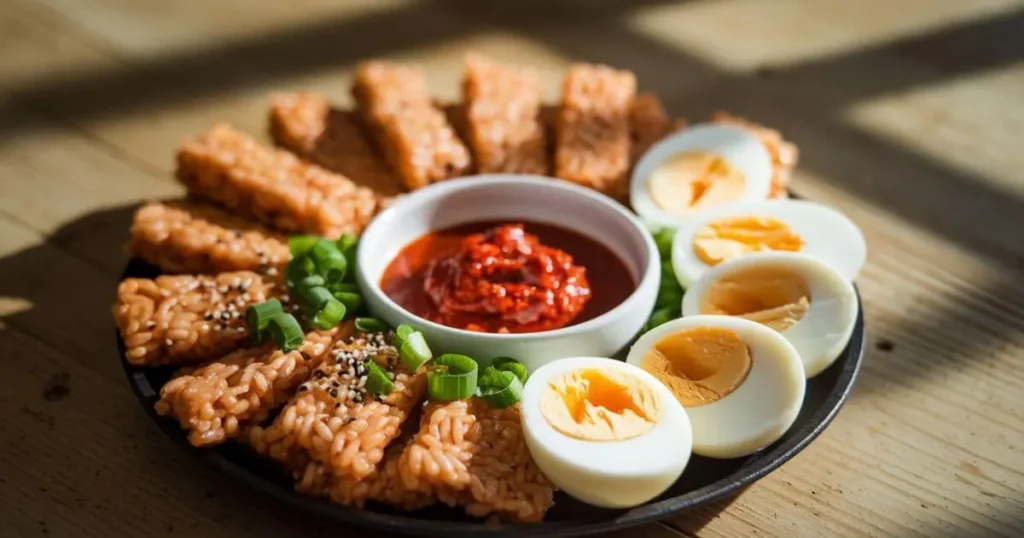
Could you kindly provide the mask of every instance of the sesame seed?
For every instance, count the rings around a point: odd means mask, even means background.
[[[166,339],[165,340],[165,345],[168,346],[172,346],[174,342],[173,341],[172,339],[168,338]]]

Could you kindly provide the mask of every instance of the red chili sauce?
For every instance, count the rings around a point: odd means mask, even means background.
[[[552,330],[589,320],[613,309],[632,293],[636,284],[625,264],[604,245],[583,235],[556,226],[538,223],[512,224],[497,222],[477,222],[429,233],[410,243],[390,262],[381,279],[381,288],[386,295],[414,315],[451,327],[490,333],[525,333]]]

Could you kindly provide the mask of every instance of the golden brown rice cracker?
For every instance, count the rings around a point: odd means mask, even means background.
[[[188,189],[191,194],[214,201],[241,215],[258,219],[284,232],[300,232],[335,237],[343,233],[359,233],[377,210],[377,196],[369,189],[358,186],[347,178],[301,160],[291,153],[265,146],[227,125],[221,123],[198,139],[186,142],[177,154],[177,177]]]
[[[772,160],[773,168],[772,186],[769,196],[773,198],[787,198],[789,185],[793,170],[796,166],[799,159],[799,150],[795,144],[784,139],[779,131],[761,125],[725,112],[717,112],[711,116],[711,121],[725,124],[734,125],[745,129],[759,138],[765,146]]]
[[[431,402],[424,411],[419,431],[404,452],[398,465],[403,484],[407,489],[436,495],[440,501],[452,506],[463,506],[468,514],[479,517],[494,515],[504,520],[527,522],[540,521],[553,503],[554,488],[534,463],[524,441],[518,404],[506,409],[492,408],[478,398],[451,402]]]
[[[554,176],[618,197],[626,190],[627,176],[630,165],[630,133],[629,122],[630,106],[636,91],[636,80],[633,72],[616,70],[606,66],[583,64],[576,64],[570,68],[564,80],[561,106],[557,120]]]
[[[533,69],[498,64],[482,56],[474,55],[469,57],[462,85],[463,98],[466,104],[467,142],[471,150],[476,171],[480,173],[515,173],[543,175],[548,173],[549,161],[545,132],[539,118],[542,88],[539,76]]]
[[[192,201],[182,201],[169,203],[148,203],[135,212],[130,232],[131,236],[127,249],[132,256],[141,258],[168,273],[209,274],[230,271],[248,270],[274,276],[289,259],[289,247],[285,237],[262,226],[237,217],[215,206]]]
[[[157,412],[177,419],[182,428],[189,431],[188,438],[195,447],[218,444],[238,435],[241,429],[264,421],[271,411],[284,404],[300,385],[322,361],[336,339],[352,331],[348,325],[330,330],[308,333],[299,348],[288,352],[277,349],[272,342],[256,348],[239,350],[193,369],[184,369],[162,387],[160,400],[154,405]]]
[[[673,126],[660,100],[656,95],[649,93],[640,93],[632,100],[629,113],[631,140],[631,165],[635,165],[642,155],[652,146],[671,132]]]
[[[434,182],[462,175],[471,167],[469,152],[449,124],[443,112],[432,102],[424,75],[416,68],[377,61],[360,65],[356,73],[352,93],[359,106],[359,112],[393,168],[397,171],[408,190],[415,190]]]
[[[126,359],[135,366],[158,366],[191,363],[221,356],[244,345],[249,336],[244,314],[247,307],[264,301],[271,297],[275,286],[255,273],[242,271],[208,276],[160,276],[154,279],[130,278],[121,282],[118,288],[113,314],[126,348]]]
[[[367,134],[362,127],[356,113],[335,108],[321,95],[308,91],[274,95],[271,100],[269,119],[269,133],[276,144],[317,165],[348,177],[356,184],[371,189],[380,197],[394,197],[402,192],[401,182],[372,144]]]
[[[307,452],[308,460],[322,463],[330,475],[361,480],[375,472],[388,444],[399,435],[401,426],[422,399],[425,388],[425,373],[411,374],[397,366],[398,353],[381,332],[362,336],[349,342],[338,342],[325,361],[313,371],[311,378],[303,384],[274,421],[265,428],[255,428],[250,432],[249,443],[259,452],[290,468],[289,462],[301,461],[298,451]],[[366,370],[363,365],[368,360],[373,360],[388,370],[394,377],[395,390],[382,398],[377,398],[364,390]]]

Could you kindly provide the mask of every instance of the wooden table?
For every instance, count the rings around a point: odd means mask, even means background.
[[[803,196],[833,204],[854,218],[868,236],[869,260],[859,280],[869,327],[868,353],[854,395],[832,426],[809,449],[731,502],[641,529],[655,536],[835,535],[964,536],[1020,533],[1024,526],[1024,173],[1024,4],[1007,0],[939,2],[931,0],[660,2],[518,0],[483,9],[483,2],[375,0],[342,3],[314,0],[173,0],[5,0],[0,3],[0,415],[0,520],[7,536],[342,536],[356,533],[313,520],[233,484],[190,458],[161,435],[130,394],[116,357],[109,307],[125,259],[120,249],[132,209],[143,200],[180,194],[171,178],[172,155],[180,140],[224,119],[252,133],[263,133],[268,92],[300,88],[318,89],[345,103],[351,69],[358,60],[381,56],[424,63],[440,96],[455,97],[463,53],[470,48],[540,67],[554,98],[561,71],[571,60],[599,61],[634,69],[644,88],[661,93],[673,113],[696,119],[723,108],[780,128],[804,153],[794,187]]]

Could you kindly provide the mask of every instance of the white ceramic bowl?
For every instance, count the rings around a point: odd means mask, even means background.
[[[362,234],[357,260],[357,278],[371,313],[394,326],[405,322],[421,330],[435,353],[462,353],[475,358],[485,366],[495,356],[509,356],[524,362],[531,371],[555,359],[578,356],[609,357],[627,346],[640,329],[653,309],[660,277],[657,248],[643,224],[629,211],[605,196],[567,182],[546,177],[504,174],[460,178],[436,184],[405,196],[377,216]],[[623,261],[638,285],[635,291],[621,304],[602,315],[582,323],[555,330],[535,333],[503,334],[482,333],[452,328],[425,320],[405,310],[384,294],[380,288],[380,280],[387,266],[403,247],[429,232],[471,222],[519,220],[551,224],[588,236],[606,246]],[[587,267],[589,271],[600,271],[601,267]]]

